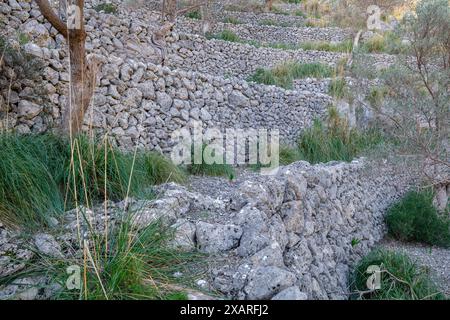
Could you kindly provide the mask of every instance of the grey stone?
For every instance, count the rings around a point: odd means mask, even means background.
[[[283,269],[276,267],[270,266],[268,267],[260,267],[251,272],[247,284],[244,289],[247,295],[247,299],[252,300],[264,300],[272,298],[276,294],[294,284],[296,280],[296,276],[292,273]]]
[[[212,224],[200,221],[196,225],[196,234],[197,244],[200,251],[213,254],[228,251],[237,247],[240,239],[242,235],[242,230],[239,226],[228,224],[230,225]]]
[[[307,300],[307,294],[300,291],[298,287],[297,286],[293,286],[286,289],[275,295],[272,299],[273,300]]]
[[[40,252],[45,255],[52,257],[59,258],[63,257],[61,246],[59,244],[52,235],[44,233],[39,233],[35,235],[34,236],[34,243],[39,252]]]

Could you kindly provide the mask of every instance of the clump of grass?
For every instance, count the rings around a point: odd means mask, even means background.
[[[192,11],[191,11],[185,14],[186,17],[192,19],[200,20],[202,18],[201,15],[200,11],[196,10]]]
[[[175,165],[167,158],[161,154],[155,152],[151,152],[143,155],[144,159],[144,170],[146,170],[146,174],[149,178],[151,184],[159,184],[169,182],[184,183],[187,178],[186,173],[179,167]]]
[[[433,205],[433,193],[429,191],[418,192],[412,191],[407,194],[402,200],[390,208],[386,216],[386,221],[388,228],[389,235],[397,239],[404,241],[416,241],[439,246],[450,247],[450,219],[445,215],[441,216]]]
[[[288,165],[297,161],[303,160],[302,159],[301,155],[299,151],[296,147],[294,147],[286,145],[280,145],[279,150],[279,165]],[[258,164],[251,164],[249,167],[255,171],[259,171],[261,168],[265,168],[269,167],[273,164],[271,163],[265,165],[261,164],[258,160]]]
[[[362,45],[359,50],[366,53],[383,53],[398,54],[406,52],[408,49],[407,45],[402,44],[401,40],[397,34],[393,32],[388,32],[384,34],[377,34],[365,41]]]
[[[256,70],[255,74],[247,80],[268,85],[276,85],[290,90],[293,86],[293,80],[310,77],[318,78],[331,77],[334,71],[333,68],[327,65],[319,63],[308,63],[286,62],[287,63],[280,64],[269,70],[260,68]]]
[[[367,99],[372,106],[375,107],[380,106],[383,102],[388,93],[388,92],[387,88],[383,87],[379,88],[372,88],[370,92],[367,97]]]
[[[315,121],[312,127],[305,130],[300,136],[297,143],[302,158],[311,163],[317,163],[333,161],[352,161],[355,157],[360,155],[365,151],[374,147],[380,144],[384,141],[383,135],[377,129],[368,129],[364,131],[360,131],[356,129],[350,129],[346,121],[340,118],[337,111],[331,107],[326,124],[318,120]]]
[[[243,23],[238,19],[233,17],[226,17],[223,22],[225,23],[236,24],[234,25],[239,24]]]
[[[71,145],[66,139],[49,134],[33,135],[0,134],[0,212],[0,219],[3,223],[26,226],[32,228],[46,225],[50,218],[70,209],[76,205],[81,204],[92,206],[93,202],[108,200],[121,200],[128,195],[136,197],[148,197],[144,192],[150,185],[171,181],[182,183],[185,177],[183,171],[159,154],[142,152],[135,155],[123,152],[112,146],[108,139],[96,141],[83,136],[76,137]]]
[[[356,267],[352,277],[351,285],[351,289],[353,293],[352,299],[396,300],[440,300],[445,299],[445,295],[440,292],[430,278],[427,272],[421,269],[410,260],[406,255],[384,250],[375,250],[361,260]],[[381,289],[368,290],[367,282],[371,274],[366,272],[370,266],[378,266],[380,270]]]
[[[279,22],[275,20],[271,19],[264,19],[258,22],[259,25],[273,26],[288,27],[290,26],[289,23],[283,22]]]
[[[64,208],[64,199],[60,192],[59,178],[63,175],[65,157],[63,153],[64,147],[56,137],[48,135],[42,136],[19,136],[11,134],[0,134],[0,220],[4,223],[16,225],[22,223],[35,227],[46,224],[50,218],[61,213]]]
[[[197,164],[193,163],[187,166],[188,172],[194,175],[217,176],[224,176],[230,178],[231,181],[235,177],[235,172],[232,166],[228,164],[224,163],[208,163],[205,160],[205,156],[207,145],[203,145],[201,149],[196,151],[200,154],[201,151],[201,163]],[[195,151],[193,145],[192,150],[192,159],[195,159]]]
[[[86,259],[77,254],[69,255],[63,259],[50,257],[36,251],[36,259],[21,272],[0,279],[0,285],[7,285],[22,277],[37,276],[45,276],[51,279],[51,284],[60,284],[52,299],[87,300],[150,300],[161,299],[165,300],[184,299],[185,295],[179,289],[173,290],[166,284],[187,281],[193,264],[200,258],[200,254],[193,252],[181,252],[168,245],[174,232],[159,220],[141,229],[137,229],[133,222],[139,211],[134,212],[124,211],[116,214],[121,215],[115,224],[110,224],[105,232],[88,231],[85,236],[87,240],[82,248],[71,248],[75,250],[82,250]],[[79,288],[70,290],[65,286],[68,279],[67,268],[75,266],[79,267],[81,279]],[[176,279],[172,276],[176,271],[187,275],[185,279]]]
[[[339,43],[334,43],[323,41],[309,42],[305,42],[300,45],[300,48],[307,50],[328,51],[331,52],[351,52],[352,50],[353,44],[352,40],[345,40],[347,41],[337,42]]]
[[[85,136],[79,136],[74,140],[72,150],[70,150],[70,143],[66,153],[65,174],[63,180],[67,197],[73,202],[75,197],[82,203],[89,204],[89,200],[102,200],[106,198],[113,200],[121,200],[128,194],[136,196],[140,194],[144,186],[149,185],[141,161],[135,161],[133,154],[125,153],[113,147],[107,138],[100,141],[94,141]]]
[[[330,82],[328,90],[329,94],[333,97],[341,99],[342,98],[347,95],[347,86],[346,82],[344,78],[335,78]]]
[[[101,3],[94,7],[94,10],[98,11],[96,12],[100,12],[102,11],[108,14],[114,14],[117,12],[117,8],[114,4],[110,3]]]
[[[212,38],[226,41],[233,42],[240,42],[241,40],[235,33],[229,30],[226,29],[221,32],[217,34],[211,36]]]
[[[294,15],[299,17],[306,18],[306,14],[301,10],[295,10]]]

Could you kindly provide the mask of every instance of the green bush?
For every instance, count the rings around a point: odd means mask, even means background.
[[[365,151],[374,147],[383,142],[383,135],[377,129],[369,129],[365,131],[360,131],[356,129],[350,129],[346,123],[339,117],[334,109],[331,109],[326,126],[323,122],[316,120],[311,128],[306,129],[300,136],[298,140],[298,147],[302,158],[311,163],[317,163],[333,161],[352,161],[355,157],[359,156]]]
[[[440,292],[430,278],[426,270],[422,270],[416,265],[405,255],[390,251],[380,250],[375,250],[361,260],[356,267],[353,273],[350,285],[353,294],[351,298],[356,299],[393,300],[438,300],[445,299],[445,295]],[[366,272],[370,266],[376,266],[380,267],[380,279],[381,288],[370,291],[367,286],[368,277],[372,275]]]
[[[280,145],[279,150],[279,165],[288,165],[297,161],[303,160],[299,151],[296,147],[293,147],[285,145]],[[266,168],[270,166],[272,164],[266,165],[262,165],[262,164],[258,162],[257,164],[253,164],[249,167],[255,171],[259,171],[262,167]]]
[[[327,65],[319,63],[308,63],[286,62],[285,63],[278,65],[271,69],[258,68],[252,76],[247,79],[251,81],[268,85],[275,85],[287,89],[292,89],[294,79],[298,79],[310,77],[319,78],[330,77],[334,74],[334,69]]]
[[[416,241],[439,246],[450,247],[450,219],[444,215],[441,217],[433,205],[433,193],[428,191],[422,192],[411,191],[401,201],[391,207],[386,215],[386,219],[389,235],[397,239],[404,241]]]

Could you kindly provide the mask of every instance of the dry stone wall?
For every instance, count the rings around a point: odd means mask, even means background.
[[[257,25],[249,24],[248,25],[216,22],[210,31],[212,33],[219,33],[225,30],[229,30],[238,36],[241,40],[248,41],[255,41],[262,44],[281,44],[298,45],[304,42],[326,41],[329,42],[339,42],[353,38],[350,31],[338,28],[331,28],[295,27],[285,26],[267,25],[261,24]],[[200,21],[194,19],[180,18],[177,25],[178,29],[182,32],[187,33],[202,34],[202,25]]]
[[[152,30],[139,19],[129,21],[129,17],[106,14],[87,9],[88,51],[100,56],[104,63],[98,75],[98,85],[91,107],[86,116],[86,130],[93,128],[100,134],[108,132],[116,139],[118,145],[124,148],[140,147],[152,150],[170,151],[171,146],[170,135],[174,130],[191,126],[194,120],[201,120],[205,128],[253,128],[280,129],[281,138],[286,142],[294,141],[300,130],[309,126],[313,119],[322,116],[331,100],[329,96],[306,91],[288,91],[280,88],[248,83],[235,77],[228,78],[189,71],[197,69],[187,60],[181,63],[180,71],[154,65],[149,58],[156,56],[148,44]],[[2,77],[2,127],[13,128],[21,133],[46,131],[58,124],[62,110],[67,106],[67,92],[69,76],[67,69],[67,56],[63,41],[39,14],[34,3],[26,1],[19,3],[21,10],[2,3],[0,7],[7,18],[3,23],[10,37],[14,37],[16,28],[30,35],[30,41],[22,46],[22,50],[28,55],[30,60],[37,60],[42,65],[37,80],[46,92],[44,102],[41,92],[34,92],[35,83],[28,79],[17,81],[19,70],[9,61],[5,61]],[[15,82],[11,90],[7,89],[10,82]]]

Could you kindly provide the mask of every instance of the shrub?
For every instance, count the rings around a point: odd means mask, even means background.
[[[340,118],[335,109],[330,109],[329,115],[327,121],[327,126],[317,119],[311,128],[306,129],[300,136],[297,143],[301,157],[311,163],[316,163],[334,161],[352,161],[355,157],[360,155],[365,151],[378,145],[383,142],[383,136],[377,129],[369,129],[365,131],[360,131],[356,129],[350,129],[345,121]]]
[[[433,193],[428,191],[422,192],[417,192],[413,191],[408,193],[401,201],[390,208],[386,216],[386,220],[389,234],[394,238],[405,241],[416,241],[423,242],[428,244],[441,246],[450,247],[450,219],[445,216],[440,216],[433,204]]]
[[[297,161],[298,161],[302,160],[301,155],[296,147],[293,147],[285,145],[280,145],[279,152],[279,165],[288,165]],[[264,167],[265,168],[269,167],[271,164],[266,165],[262,165],[259,161],[257,162],[259,163],[250,165],[251,169],[255,171],[257,171]]]
[[[360,51],[367,53],[383,53],[398,54],[402,53],[407,52],[408,46],[402,44],[400,37],[396,33],[392,32],[388,32],[382,35],[377,34],[369,39],[361,45]]]
[[[445,296],[441,293],[430,279],[428,273],[417,266],[405,255],[390,251],[380,250],[375,250],[361,260],[356,267],[353,273],[350,286],[353,293],[352,298],[357,299],[397,300],[430,300],[445,299]],[[380,267],[380,272],[381,288],[373,291],[368,291],[367,282],[368,278],[371,274],[366,272],[370,266],[376,266]]]

